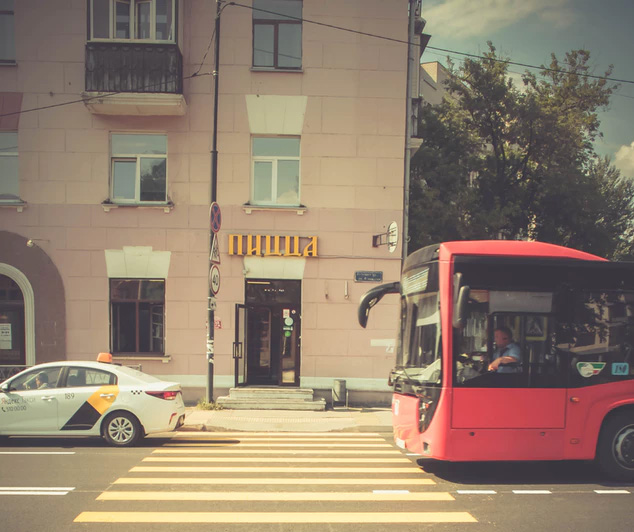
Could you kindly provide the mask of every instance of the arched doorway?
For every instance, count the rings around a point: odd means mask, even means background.
[[[20,366],[27,365],[25,329],[25,303],[22,291],[16,282],[6,275],[0,275],[0,365]]]

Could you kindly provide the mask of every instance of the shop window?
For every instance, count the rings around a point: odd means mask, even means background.
[[[297,70],[302,68],[302,0],[253,0],[253,66],[259,68],[290,70]]]
[[[89,32],[91,40],[136,40],[170,42],[175,42],[176,0],[90,0],[90,25]]]
[[[167,202],[167,135],[149,134],[112,134],[111,145],[111,202],[119,204],[162,203]]]
[[[252,182],[251,205],[299,206],[300,169],[300,139],[296,137],[254,137],[252,144]]]
[[[110,279],[111,330],[112,354],[127,354],[164,355],[164,318],[165,296],[165,281],[161,279]]]

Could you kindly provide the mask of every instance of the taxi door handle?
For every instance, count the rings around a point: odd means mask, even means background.
[[[54,396],[44,396],[41,398],[43,401],[47,401],[49,402],[53,400],[54,398]]]
[[[107,394],[100,394],[100,397],[103,398],[107,399],[111,399],[115,397],[115,394],[109,393]]]

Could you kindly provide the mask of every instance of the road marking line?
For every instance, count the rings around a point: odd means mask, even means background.
[[[251,456],[256,456],[260,454],[285,454],[283,456],[301,454],[337,454],[346,455],[350,454],[357,455],[363,454],[386,455],[395,455],[402,456],[402,454],[398,449],[386,450],[373,450],[361,449],[357,450],[345,449],[336,450],[330,449],[275,450],[263,449],[259,450],[237,449],[214,448],[210,449],[189,448],[177,449],[168,449],[160,448],[153,450],[152,454],[247,454]]]
[[[0,453],[0,455],[73,455],[77,453],[73,452],[65,452],[33,451],[4,451]]]
[[[76,488],[72,487],[58,487],[54,488],[48,487],[0,487],[0,496],[7,495],[25,495],[48,496],[62,496],[68,494]]]
[[[333,437],[332,433],[316,432],[295,432],[291,433],[285,432],[276,433],[266,432],[215,432],[211,435],[210,433],[194,434],[190,432],[177,432],[172,434],[176,438],[189,438],[194,439],[199,438],[222,437],[253,437],[264,436],[268,438],[281,438],[286,439],[289,437],[309,437],[326,438]],[[334,437],[347,437],[360,439],[381,437],[380,433],[348,433],[344,435]]]
[[[251,523],[255,524],[268,523],[315,523],[319,524],[332,523],[457,523],[478,522],[469,512],[357,512],[345,513],[323,512],[304,512],[286,513],[264,512],[112,512],[83,512],[75,518],[74,522],[95,523]]]
[[[160,485],[260,485],[378,485],[382,486],[393,485],[436,485],[435,480],[428,478],[411,478],[397,479],[393,478],[385,479],[379,479],[361,478],[357,479],[349,478],[266,478],[259,477],[255,478],[218,477],[214,478],[184,477],[148,477],[142,478],[126,477],[115,480],[113,484],[151,485],[155,484]]]
[[[553,493],[549,490],[513,490],[511,491],[515,494],[551,494]]]
[[[252,467],[194,466],[135,466],[128,471],[135,473],[140,472],[195,472],[218,473],[226,473],[230,472],[239,473],[255,472],[262,473],[372,473],[376,474],[397,473],[422,473],[419,468],[406,466],[398,467],[302,467],[293,466],[283,467],[272,466]]]
[[[462,495],[477,494],[496,494],[497,492],[493,490],[457,490],[457,493]]]
[[[166,446],[171,447],[227,447],[231,446],[248,447],[324,447],[351,448],[394,448],[390,443],[332,443],[325,441],[321,443],[233,443],[229,442],[223,443],[167,443]]]
[[[0,491],[0,496],[11,495],[26,495],[47,496],[63,496],[68,494],[68,491]]]
[[[315,458],[307,457],[303,458],[283,457],[267,457],[263,459],[267,462],[300,463],[376,463],[380,464],[391,463],[406,463],[411,464],[411,461],[405,457],[397,458],[335,458],[331,457]],[[146,457],[141,462],[184,462],[205,463],[217,462],[221,463],[234,462],[240,463],[242,462],[251,463],[258,462],[257,457],[250,457]]]
[[[160,491],[107,491],[98,496],[96,500],[121,501],[452,501],[456,499],[447,492],[410,492],[406,490],[402,491],[394,491],[354,492],[232,492]]]
[[[626,490],[620,490],[614,489],[616,490],[594,490],[595,493],[600,494],[630,494],[630,491]]]
[[[49,491],[71,491],[75,489],[75,487],[16,487],[10,486],[12,487],[0,487],[0,490],[28,490]]]
[[[319,438],[309,437],[301,438],[290,436],[283,439],[284,442],[318,442],[322,443],[353,442],[377,442],[386,443],[386,438],[366,438],[362,439],[345,437],[337,437]],[[249,442],[279,442],[280,438],[260,437],[254,437],[246,436],[231,438],[219,438],[206,436],[208,437],[204,441],[211,443],[220,443]],[[179,438],[171,441],[178,443],[191,441],[200,443],[201,438],[193,438],[189,439]]]

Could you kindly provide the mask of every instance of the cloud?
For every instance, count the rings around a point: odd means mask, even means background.
[[[621,174],[625,176],[634,177],[634,141],[628,146],[624,145],[620,147],[618,151],[616,152],[614,164],[616,168],[620,170]]]
[[[570,0],[445,0],[440,2],[436,0],[432,6],[423,8],[423,16],[428,22],[429,26],[428,31],[434,35],[441,37],[488,37],[494,32],[507,27],[523,19],[535,15],[541,18],[544,22],[560,28],[570,24],[572,20],[572,11],[569,7]]]

